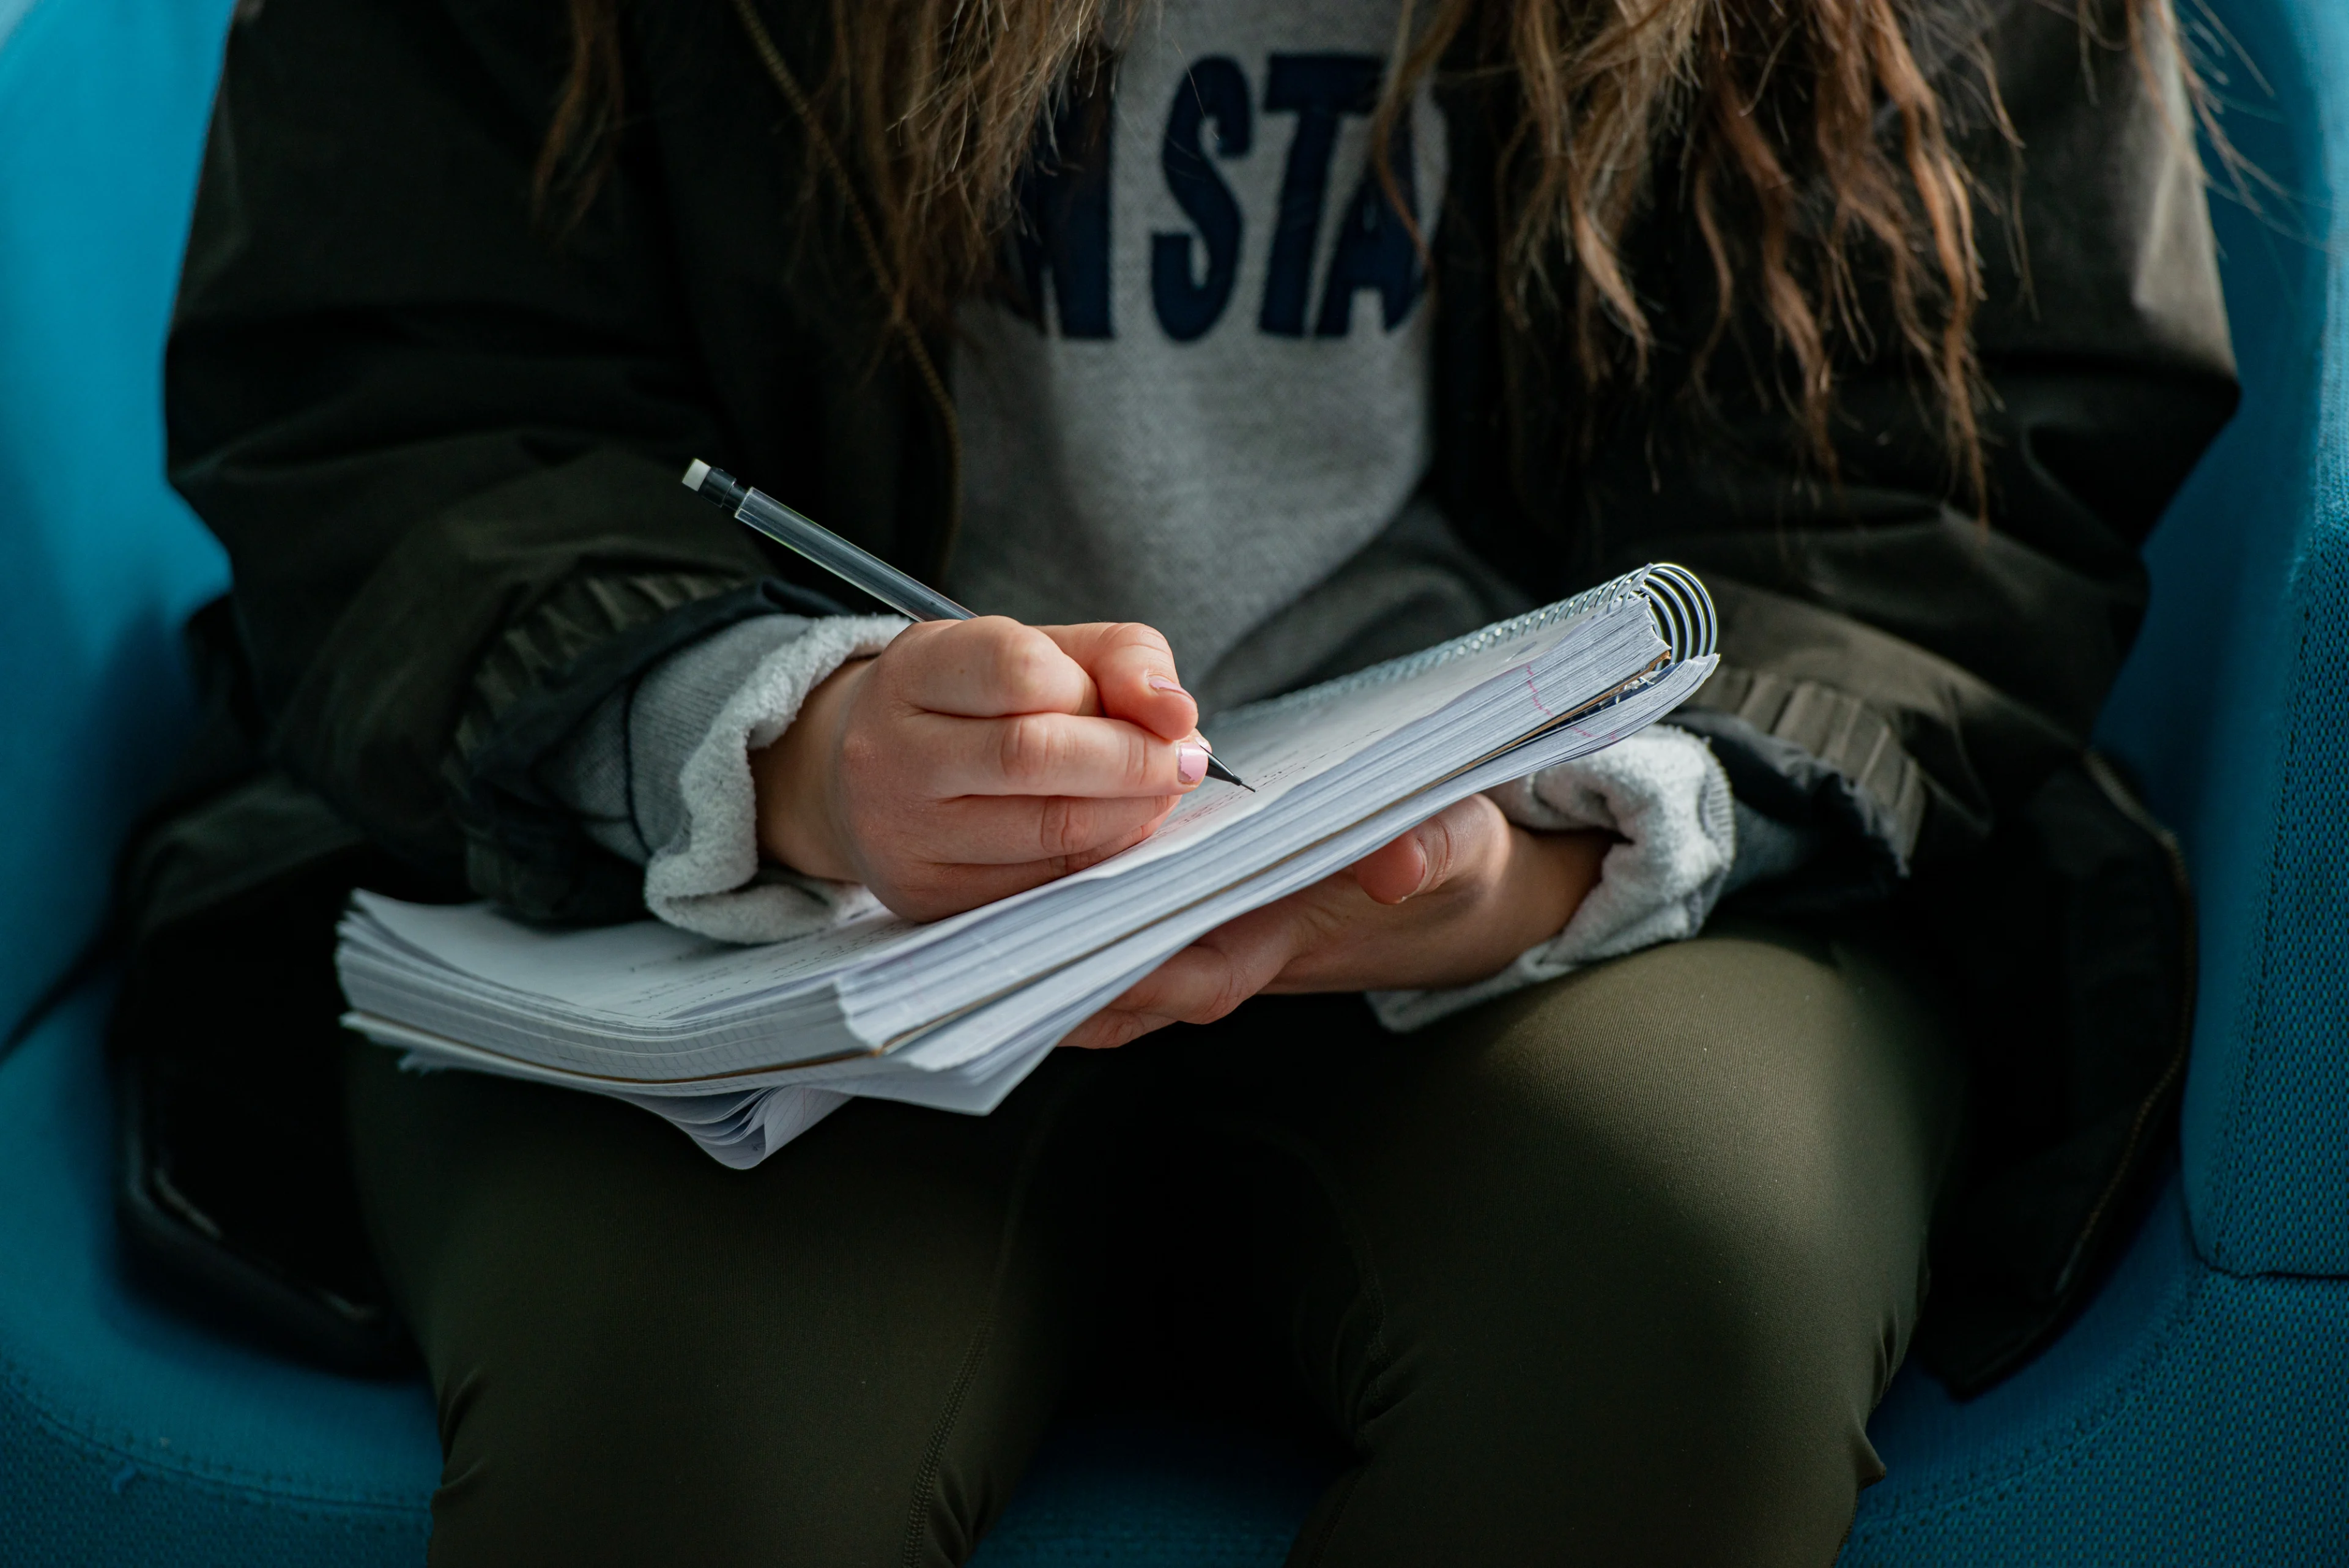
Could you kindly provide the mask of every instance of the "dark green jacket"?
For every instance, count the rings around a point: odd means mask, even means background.
[[[823,76],[826,5],[755,0],[756,28],[727,0],[625,7],[628,118],[604,193],[559,243],[532,211],[531,173],[569,51],[556,0],[268,0],[233,34],[168,361],[171,477],[231,553],[237,635],[263,746],[282,776],[425,880],[564,918],[632,909],[636,871],[589,846],[533,778],[538,759],[612,686],[692,637],[779,601],[800,571],[678,483],[687,461],[703,457],[773,491],[880,554],[935,580],[956,542],[958,451],[942,342],[888,331],[851,169],[806,179],[814,132],[800,88]],[[1702,400],[1685,394],[1689,355],[1712,326],[1712,268],[1670,185],[1630,248],[1664,340],[1647,394],[1589,402],[1557,319],[1514,326],[1495,295],[1506,90],[1444,80],[1453,176],[1435,240],[1439,501],[1464,537],[1538,600],[1651,558],[1694,566],[1722,603],[1723,669],[1695,701],[1743,795],[1834,826],[1877,871],[1959,888],[2076,758],[2145,608],[2139,542],[2236,399],[2210,238],[2175,78],[2083,37],[2070,9],[2013,0],[1920,29],[1978,182],[1990,299],[1978,322],[1992,478],[1987,526],[1951,492],[1939,418],[1896,355],[1842,369],[1839,486],[1812,478],[1784,407],[1754,389],[1783,380],[1764,327],[1743,322]],[[1992,126],[1972,71],[1983,44],[2021,147]]]

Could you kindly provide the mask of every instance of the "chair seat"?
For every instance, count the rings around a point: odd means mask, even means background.
[[[1050,1435],[995,1527],[968,1562],[975,1568],[1281,1568],[1308,1511],[1333,1476],[1319,1455],[1309,1457],[1284,1444],[1227,1430],[1146,1417],[1067,1423]]]
[[[1960,1402],[1913,1367],[1900,1376],[1869,1425],[1889,1478],[1863,1495],[1844,1568],[2042,1563],[2337,1564],[2349,1558],[2349,1444],[2343,1440],[2344,1393],[2349,1391],[2349,1280],[2239,1275],[2212,1268],[2195,1252],[2180,1182],[2174,1174],[2124,1259],[2079,1320],[2033,1364],[1971,1401]]]
[[[313,1370],[215,1332],[140,1293],[125,1274],[111,1209],[111,1134],[100,1038],[110,992],[96,988],[73,997],[0,1067],[0,1518],[9,1521],[0,1563],[41,1563],[305,1565],[308,1568],[414,1568],[422,1562],[439,1456],[430,1399],[419,1383],[357,1380]]]

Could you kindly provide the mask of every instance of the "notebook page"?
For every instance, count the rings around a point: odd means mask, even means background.
[[[553,932],[515,920],[485,903],[457,906],[417,906],[362,890],[353,896],[359,912],[407,946],[445,968],[534,1001],[555,1003],[563,1012],[657,1023],[707,1002],[819,983],[843,964],[882,948],[914,927],[884,913],[783,943],[746,947],[715,941],[648,919],[610,927]]]

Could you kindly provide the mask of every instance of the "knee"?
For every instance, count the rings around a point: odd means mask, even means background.
[[[1449,1281],[1447,1301],[1431,1310],[1406,1287],[1391,1292],[1390,1364],[1363,1403],[1369,1464],[1330,1529],[1354,1542],[1324,1561],[1597,1562],[1818,1565],[1830,1562],[1849,1525],[1858,1491],[1883,1473],[1865,1430],[1878,1376],[1879,1346],[1838,1304],[1833,1267],[1659,1226],[1635,1251],[1593,1249],[1569,1272],[1549,1264],[1573,1249],[1532,1247]],[[1421,1543],[1386,1557],[1362,1544],[1375,1539]]]
[[[1873,1044],[1855,1026],[1824,1043],[1818,1005],[1734,1024],[1710,1005],[1614,1011],[1561,1025],[1555,1002],[1531,997],[1480,1036],[1457,1035],[1397,1128],[1413,1182],[1378,1189],[1367,1231],[1392,1315],[1391,1376],[1366,1384],[1374,1471],[1450,1515],[1468,1540],[1516,1521],[1524,1561],[1550,1561],[1564,1533],[1594,1561],[1826,1563],[1847,1527],[1857,1491],[1882,1474],[1864,1425],[1899,1355],[1915,1311],[1933,1167],[1930,1149],[1901,1129],[1919,1117],[1863,1060]]]
[[[781,1540],[771,1504],[775,1478],[750,1474],[751,1459],[766,1448],[755,1428],[739,1419],[739,1404],[670,1358],[652,1353],[625,1324],[552,1324],[527,1354],[505,1354],[465,1367],[439,1369],[444,1474],[434,1498],[431,1558],[436,1568],[544,1561],[587,1564],[734,1560],[743,1547],[699,1555],[704,1546]]]
[[[435,1568],[545,1562],[583,1564],[702,1563],[949,1564],[969,1554],[1041,1431],[1059,1321],[1026,1293],[1005,1301],[999,1324],[929,1310],[936,1297],[911,1297],[895,1312],[821,1292],[795,1298],[769,1277],[729,1277],[709,1269],[660,1282],[641,1257],[629,1261],[630,1280],[608,1289],[581,1279],[570,1292],[532,1291],[529,1310],[467,1313],[470,1332],[445,1334],[429,1353],[440,1397],[445,1471],[432,1507]]]
[[[1622,1301],[1608,1310],[1585,1354],[1612,1359],[1618,1370],[1603,1377],[1609,1420],[1631,1449],[1610,1479],[1626,1498],[1643,1498],[1657,1539],[1680,1539],[1686,1561],[1826,1563],[1847,1531],[1859,1490],[1881,1479],[1884,1469],[1867,1436],[1867,1421],[1899,1355],[1915,1303],[1878,1294],[1852,1277],[1855,1262],[1818,1232],[1781,1225],[1751,1240],[1694,1231],[1652,1241],[1651,1266],[1628,1277]]]
[[[1508,1255],[1510,1274],[1554,1300],[1582,1299],[1594,1290],[1619,1303],[1624,1334],[1663,1324],[1682,1347],[1699,1346],[1733,1385],[1795,1365],[1860,1363],[1871,1404],[1917,1304],[1925,1240],[1957,1093],[1936,1035],[1868,975],[1789,943],[1714,940],[1639,955],[1646,962],[1591,972],[1607,985],[1546,987],[1455,1043],[1416,1120],[1432,1140],[1413,1164],[1444,1173],[1454,1215],[1437,1229],[1464,1237],[1456,1265],[1474,1272],[1482,1259]]]
[[[1447,1261],[1454,1291],[1479,1303],[1476,1315],[1510,1323],[1510,1342],[1494,1351],[1545,1409],[1605,1411],[1618,1433],[1636,1433],[1661,1472],[1712,1476],[1716,1500],[1807,1485],[1845,1500],[1878,1473],[1864,1425],[1902,1352],[1917,1310],[1931,1189],[1930,1169],[1854,1125],[1828,1084],[1752,1083],[1742,1073],[1706,1078],[1705,1058],[1723,1052],[1718,1036],[1667,1016],[1618,1042],[1623,1054],[1688,1065],[1676,1092],[1656,1092],[1648,1070],[1586,1061],[1562,1072],[1547,1053],[1495,1071],[1485,1109],[1486,1177],[1481,1220]]]

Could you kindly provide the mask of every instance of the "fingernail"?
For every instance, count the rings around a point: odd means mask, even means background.
[[[1177,680],[1164,675],[1154,675],[1148,678],[1147,684],[1154,691],[1183,695],[1188,695]]]
[[[1209,753],[1204,745],[1195,742],[1185,742],[1178,747],[1177,772],[1180,782],[1186,785],[1198,784],[1206,775]]]

